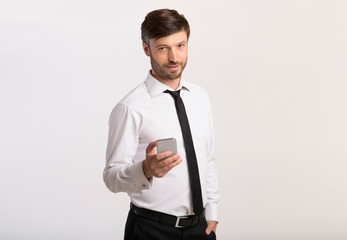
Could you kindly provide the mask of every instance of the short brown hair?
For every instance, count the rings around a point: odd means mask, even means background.
[[[141,26],[141,36],[143,41],[149,46],[149,39],[158,39],[162,37],[165,37],[183,30],[187,33],[187,39],[189,39],[190,33],[190,28],[189,24],[184,15],[180,14],[175,10],[165,9],[158,9],[160,10],[155,10],[147,14]]]

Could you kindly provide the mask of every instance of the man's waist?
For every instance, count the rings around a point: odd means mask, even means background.
[[[135,214],[139,216],[143,217],[147,219],[161,223],[167,224],[179,228],[183,228],[192,226],[200,222],[205,219],[205,216],[204,211],[200,214],[196,215],[178,216],[176,216],[156,211],[148,209],[138,207],[131,203],[131,211]]]

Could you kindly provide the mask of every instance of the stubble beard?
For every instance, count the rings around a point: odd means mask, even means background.
[[[187,61],[183,62],[170,62],[164,65],[161,65],[151,57],[150,56],[151,61],[151,65],[152,69],[161,79],[166,80],[175,80],[181,77],[182,73],[185,68]],[[167,70],[167,66],[171,66],[169,65],[180,65],[180,69],[177,71],[173,72],[169,72],[169,70]]]

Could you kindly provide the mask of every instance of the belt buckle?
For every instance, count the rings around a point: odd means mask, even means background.
[[[181,219],[186,219],[189,217],[187,216],[183,216],[181,217],[177,217],[175,227],[178,228],[183,228],[186,226],[180,226],[179,223]]]

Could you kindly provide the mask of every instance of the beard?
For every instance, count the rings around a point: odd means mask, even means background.
[[[187,63],[187,61],[181,62],[171,62],[171,61],[166,64],[161,65],[152,57],[150,57],[152,70],[162,79],[167,80],[174,80],[180,78],[185,67]],[[176,66],[178,65],[181,67],[176,71],[171,71],[166,67],[171,66]]]

